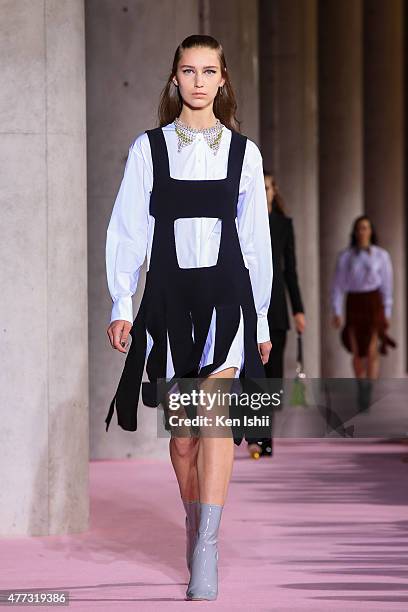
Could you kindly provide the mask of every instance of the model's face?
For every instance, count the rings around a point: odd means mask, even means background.
[[[370,222],[363,219],[357,224],[356,231],[356,237],[358,244],[363,245],[368,245],[370,242],[372,232]]]
[[[212,105],[214,99],[218,92],[218,88],[222,86],[226,80],[222,78],[221,72],[221,68],[217,53],[215,50],[204,47],[197,47],[190,49],[186,49],[181,56],[176,74],[173,78],[173,82],[177,85],[184,102],[193,108],[197,109],[206,107]]]
[[[268,176],[264,176],[264,181],[265,187],[268,206],[269,211],[273,210],[272,209],[272,202],[275,194],[272,177]]]

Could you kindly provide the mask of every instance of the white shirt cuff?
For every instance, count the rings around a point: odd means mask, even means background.
[[[269,323],[268,322],[267,316],[259,315],[258,314],[257,329],[257,342],[260,343],[270,341]]]
[[[110,322],[117,320],[124,320],[128,321],[133,324],[133,313],[132,296],[126,296],[117,299],[114,303],[112,309],[111,318]]]

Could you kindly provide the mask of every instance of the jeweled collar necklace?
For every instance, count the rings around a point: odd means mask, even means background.
[[[178,139],[178,152],[180,152],[183,147],[187,146],[193,142],[198,134],[202,133],[205,140],[215,155],[216,155],[220,145],[224,125],[216,118],[216,124],[208,128],[204,128],[200,129],[191,127],[182,122],[178,116],[174,121],[175,129]]]

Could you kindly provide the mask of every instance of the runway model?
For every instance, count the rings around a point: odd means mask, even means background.
[[[272,349],[265,367],[266,376],[272,380],[277,392],[282,388],[284,373],[284,353],[290,322],[286,294],[286,290],[289,297],[295,328],[298,333],[303,333],[306,325],[305,314],[298,278],[295,243],[295,232],[292,218],[286,214],[284,202],[275,177],[269,170],[264,169],[264,180],[267,199],[269,218],[270,236],[272,247],[274,273],[271,300],[268,312],[268,320]],[[251,440],[248,446],[249,452],[254,459],[263,456],[273,456],[273,444],[272,435],[258,440]]]
[[[236,377],[263,378],[271,347],[267,317],[272,285],[272,259],[262,159],[258,146],[239,131],[235,97],[221,45],[212,36],[192,35],[185,39],[176,50],[170,75],[162,92],[158,112],[159,126],[139,134],[130,147],[123,178],[115,202],[107,231],[106,258],[108,284],[113,303],[111,320],[107,331],[112,347],[126,353],[129,333],[132,339],[120,380],[106,419],[107,430],[116,406],[118,426],[129,431],[137,430],[137,408],[144,365],[149,382],[142,384],[142,400],[148,406],[158,406],[158,380],[200,378],[203,389],[214,389],[221,378],[230,385]],[[186,513],[186,557],[190,578],[186,594],[187,599],[215,600],[218,592],[217,547],[218,532],[233,465],[234,444],[241,444],[244,435],[229,427],[223,436],[211,434],[210,427],[201,429],[200,435],[182,434],[166,419],[166,427],[171,433],[170,454]],[[132,298],[136,288],[140,269],[147,255],[146,284],[138,313],[133,321]]]
[[[379,377],[379,353],[386,355],[388,346],[395,347],[397,343],[385,333],[390,324],[393,301],[393,272],[391,259],[388,251],[378,245],[376,232],[368,216],[362,214],[354,221],[351,233],[349,247],[341,251],[337,257],[336,266],[331,288],[331,302],[333,314],[332,323],[336,329],[341,328],[341,342],[352,355],[352,365],[359,384],[359,402],[361,410],[369,407],[372,385],[371,381]],[[342,320],[343,294],[346,294],[346,313],[344,326]]]

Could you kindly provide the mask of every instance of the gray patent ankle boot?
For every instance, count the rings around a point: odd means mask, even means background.
[[[216,600],[218,593],[218,556],[217,543],[218,533],[223,507],[223,505],[200,503],[200,521],[197,542],[192,556],[191,573],[190,581],[186,593],[187,599],[192,600]]]
[[[200,508],[199,501],[186,501],[182,500],[185,508],[186,514],[185,524],[186,530],[186,558],[187,566],[191,574],[191,562],[194,549],[196,544],[199,526]]]

